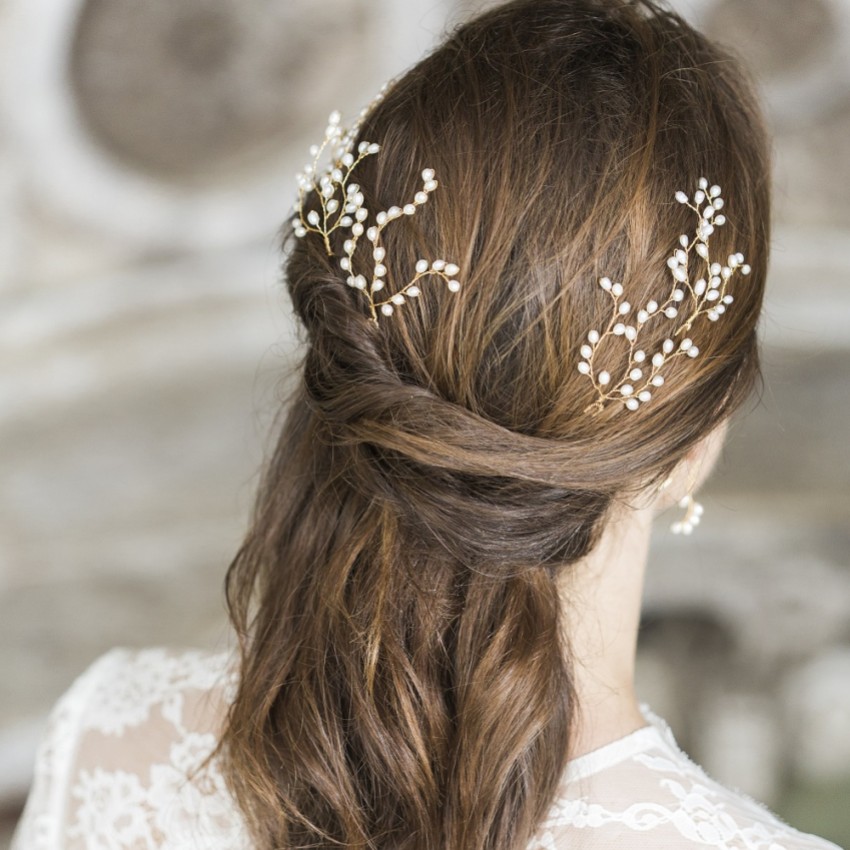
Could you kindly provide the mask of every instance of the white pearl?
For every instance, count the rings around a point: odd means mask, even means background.
[[[648,390],[644,390],[638,394],[638,399],[642,402],[648,402],[651,398],[651,394]]]
[[[365,289],[367,283],[366,278],[362,275],[358,275],[355,279],[354,284],[357,288],[361,290]]]
[[[359,236],[363,234],[364,230],[363,226],[359,221],[352,226],[352,232],[355,236]]]
[[[387,221],[387,212],[382,211],[377,214],[376,219],[379,225],[384,225]]]
[[[421,259],[416,262],[415,268],[416,272],[421,274],[427,271],[429,267],[428,261],[424,259]]]
[[[432,179],[424,182],[424,191],[429,192],[434,191],[438,186],[438,182]]]
[[[703,243],[697,243],[695,250],[703,259],[707,259],[709,254],[707,246]]]
[[[690,338],[686,338],[681,341],[680,346],[680,350],[687,351],[694,344]]]
[[[646,353],[642,350],[637,350],[634,354],[633,358],[635,362],[640,363],[644,362],[646,358]]]
[[[590,364],[584,361],[580,361],[578,365],[578,371],[582,374],[590,374]]]
[[[646,309],[648,313],[652,314],[656,312],[659,306],[657,302],[653,300],[647,303]]]
[[[675,195],[676,200],[680,203],[684,204],[688,203],[689,199],[687,195],[682,191],[677,191]]]
[[[313,210],[308,213],[307,219],[310,224],[314,226],[319,224],[319,216],[317,211]]]
[[[631,307],[630,302],[623,302],[619,307],[619,313],[622,315],[626,315],[630,311]]]
[[[605,291],[610,291],[612,287],[612,282],[609,277],[604,277],[599,280],[599,284]]]
[[[741,269],[741,273],[746,276],[750,274],[751,272],[751,266],[747,264],[744,264]]]
[[[677,267],[672,271],[673,276],[677,281],[681,282],[685,282],[687,279],[687,271],[681,267]]]
[[[431,266],[434,270],[439,271],[443,270],[446,265],[446,261],[439,259],[432,262]]]
[[[381,305],[381,310],[384,315],[388,315],[392,314],[394,308],[391,304],[387,303]]]
[[[616,335],[624,335],[626,327],[623,323],[616,323],[613,328],[613,333]]]
[[[663,365],[664,361],[664,355],[661,353],[655,353],[652,358],[652,364],[656,369]]]
[[[393,295],[391,299],[393,303],[399,305],[404,303],[405,299],[403,295],[398,293]]]
[[[664,311],[665,315],[669,318],[674,318],[679,314],[676,308],[671,306]]]
[[[701,177],[698,182],[699,188],[703,189],[704,190],[708,188],[708,182],[706,178],[705,177]]]
[[[626,326],[625,330],[625,334],[626,338],[630,341],[634,341],[637,336],[637,330],[632,326]]]
[[[384,288],[384,281],[382,280],[376,279],[372,281],[371,290],[374,292],[379,291]]]
[[[634,390],[633,386],[629,384],[623,384],[620,389],[620,393],[624,396],[630,396],[633,394]]]
[[[434,169],[427,168],[422,171],[421,177],[422,176],[423,181],[430,181],[434,179],[435,173]]]
[[[704,191],[696,191],[694,198],[695,203],[698,204],[702,203],[705,199],[705,195]]]
[[[719,214],[714,219],[714,223],[719,226],[726,224],[726,219],[725,215]]]
[[[369,154],[375,154],[379,152],[380,146],[376,143],[371,143],[367,149]]]
[[[421,291],[418,286],[414,285],[410,285],[407,290],[407,294],[412,297],[416,297],[419,296]]]
[[[355,219],[359,222],[363,222],[368,216],[368,210],[361,207],[356,210],[355,215]]]
[[[599,332],[595,330],[591,330],[588,334],[588,340],[593,344],[599,343],[600,337]]]
[[[386,254],[386,250],[382,247],[376,247],[373,251],[373,259],[378,262],[380,262],[384,259]]]
[[[611,291],[615,296],[619,297],[623,292],[623,287],[621,283],[614,283],[612,286]]]
[[[397,206],[392,206],[387,212],[388,219],[394,219],[399,217],[402,213],[402,209]]]
[[[340,261],[340,267],[344,270],[350,270],[350,261],[348,257],[343,257]]]
[[[593,352],[591,346],[585,344],[581,346],[580,351],[581,355],[585,358],[590,358]]]
[[[417,204],[423,204],[427,202],[428,198],[428,194],[423,191],[415,193],[414,199]]]
[[[705,279],[699,279],[694,286],[694,292],[696,296],[700,296],[704,294],[707,285]]]
[[[673,300],[677,302],[681,302],[684,298],[684,291],[677,288],[672,292],[672,296]]]
[[[692,346],[688,351],[688,356],[692,358],[694,358],[699,355],[699,350],[696,346]]]
[[[664,377],[661,375],[655,375],[651,381],[652,385],[658,387],[662,386],[664,382]]]
[[[460,287],[459,281],[453,279],[448,281],[447,285],[450,290],[454,292],[458,291]]]
[[[721,194],[721,190],[720,186],[716,184],[710,187],[709,193],[710,197],[715,198]]]
[[[416,206],[413,204],[407,204],[403,207],[403,211],[405,215],[411,215],[415,214],[416,210]]]
[[[339,208],[339,202],[335,199],[330,199],[326,205],[326,209],[328,213],[332,213],[336,212]]]
[[[630,398],[626,400],[625,405],[629,410],[637,410],[639,407],[639,401],[634,398]]]
[[[374,273],[375,277],[384,277],[387,273],[386,267],[382,264],[377,264],[374,269]]]
[[[375,242],[377,238],[378,234],[378,228],[372,225],[366,232],[367,237],[370,241]]]
[[[458,266],[452,263],[448,263],[445,267],[445,273],[451,277],[458,274],[460,270]]]
[[[664,340],[662,347],[662,351],[666,354],[672,352],[675,346],[674,340],[668,338]]]
[[[610,381],[610,374],[606,371],[601,371],[598,376],[598,381],[602,386],[607,385]]]
[[[643,371],[638,368],[633,368],[629,374],[629,377],[634,381],[640,380],[643,376]]]

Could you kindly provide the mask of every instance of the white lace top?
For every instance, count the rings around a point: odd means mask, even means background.
[[[215,765],[190,781],[186,774],[212,751],[228,699],[233,699],[234,668],[226,655],[153,649],[134,651],[115,649],[96,661],[70,688],[55,706],[37,756],[34,784],[12,843],[12,850],[241,850],[250,846],[238,812]],[[558,796],[527,850],[616,850],[685,850],[689,848],[721,848],[725,850],[839,850],[833,843],[793,830],[757,803],[713,781],[680,750],[666,724],[644,708],[649,725],[591,753],[570,762]]]

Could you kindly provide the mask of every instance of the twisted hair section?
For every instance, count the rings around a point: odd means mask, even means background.
[[[742,404],[758,375],[756,331],[766,273],[769,230],[769,151],[757,103],[738,63],[668,10],[649,0],[515,0],[464,24],[391,86],[360,127],[361,137],[380,144],[381,152],[362,161],[357,180],[369,209],[381,209],[415,191],[424,164],[440,175],[440,191],[386,232],[387,288],[412,278],[418,257],[451,257],[464,272],[459,292],[433,285],[378,324],[321,238],[287,239],[286,285],[306,343],[276,447],[263,476],[250,529],[228,572],[227,599],[241,645],[241,677],[220,744],[228,781],[260,848],[333,847],[405,850],[521,850],[558,794],[577,712],[561,587],[597,542],[614,503],[664,479],[691,447]],[[728,220],[712,248],[744,251],[753,270],[724,320],[693,331],[702,355],[675,362],[657,399],[626,417],[615,405],[591,415],[594,389],[575,367],[588,329],[601,326],[610,308],[597,286],[601,274],[624,280],[641,304],[669,285],[666,260],[692,219],[673,196],[706,173],[723,186]],[[344,254],[341,233],[328,238],[336,258]],[[370,258],[352,255],[353,273]]]

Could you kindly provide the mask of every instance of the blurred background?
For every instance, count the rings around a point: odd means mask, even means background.
[[[487,4],[446,0],[0,0],[0,847],[5,847],[29,784],[34,749],[52,703],[96,656],[116,645],[225,647],[228,636],[221,595],[224,571],[240,540],[295,337],[279,279],[275,231],[290,212],[295,176],[334,107],[351,119],[385,81],[427,50],[444,29]],[[794,825],[850,846],[850,457],[847,434],[850,389],[850,0],[681,0],[673,5],[746,59],[761,83],[776,141],[776,230],[763,335],[766,390],[733,429],[724,457],[701,497],[707,512],[694,537],[674,538],[661,523],[653,546],[639,664],[640,692],[710,773],[766,802]]]

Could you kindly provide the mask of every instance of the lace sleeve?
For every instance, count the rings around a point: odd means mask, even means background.
[[[161,649],[129,650],[115,649],[94,663],[60,700],[50,717],[48,731],[38,751],[34,783],[10,850],[164,850],[168,848],[203,848],[207,850],[244,850],[248,845],[242,822],[214,759],[204,770],[198,770],[216,746],[230,680],[226,656],[193,651],[177,652]]]
[[[13,837],[10,850],[58,850],[63,847],[62,825],[65,821],[69,786],[84,713],[98,684],[119,659],[116,650],[97,659],[70,687],[58,700],[49,717],[46,730],[36,753],[33,783],[23,812]]]

